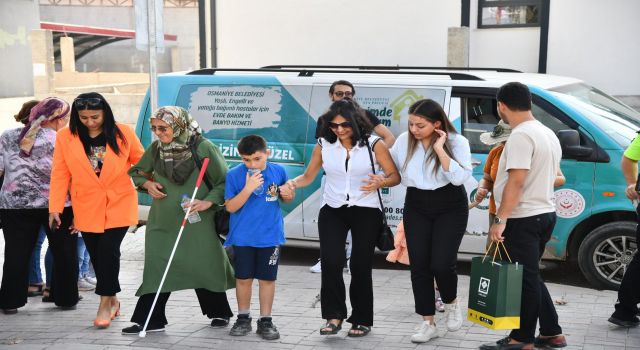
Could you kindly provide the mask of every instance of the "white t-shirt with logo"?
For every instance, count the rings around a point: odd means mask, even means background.
[[[493,189],[497,208],[501,206],[503,191],[508,179],[508,169],[525,169],[529,170],[525,180],[521,197],[519,202],[508,218],[518,218],[529,217],[555,211],[554,194],[554,183],[562,155],[561,147],[558,139],[553,131],[536,120],[524,122],[515,127],[507,141],[500,159],[495,183]]]

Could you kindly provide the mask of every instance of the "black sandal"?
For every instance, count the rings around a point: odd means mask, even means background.
[[[363,337],[367,335],[371,330],[371,328],[367,326],[354,324],[349,331],[347,335],[347,336],[352,337]],[[353,333],[354,330],[362,332],[363,333]]]
[[[43,302],[54,302],[54,300],[52,296],[51,295],[50,290],[49,288],[45,288],[43,291],[42,303]]]
[[[323,335],[334,335],[338,333],[342,328],[342,321],[339,322],[341,323],[337,325],[333,323],[329,322],[327,322],[325,326],[320,329],[320,334]],[[325,330],[328,329],[330,330]]]

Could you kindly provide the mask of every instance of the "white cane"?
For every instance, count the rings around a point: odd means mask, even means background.
[[[168,272],[173,259],[174,255],[182,234],[192,207],[190,205],[186,212],[177,237],[171,253],[166,267],[163,274],[160,284],[156,293],[150,310],[146,319],[145,323],[141,332],[139,332],[139,337],[145,338],[146,334],[146,330],[148,326],[151,316],[156,304],[160,293]],[[190,202],[192,204],[194,200],[199,187],[206,171],[209,159],[204,157],[203,162]]]

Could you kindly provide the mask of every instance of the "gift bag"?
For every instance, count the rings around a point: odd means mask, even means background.
[[[468,320],[488,328],[496,330],[509,329],[520,329],[520,313],[523,272],[523,265],[512,262],[502,242],[494,243],[492,242],[484,256],[472,258],[468,304]],[[500,254],[500,247],[503,248],[509,260],[505,261],[500,258],[496,259],[496,253]],[[493,258],[486,255],[494,248]]]

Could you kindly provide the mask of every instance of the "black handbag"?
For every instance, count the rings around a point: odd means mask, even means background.
[[[229,232],[230,217],[230,213],[223,207],[225,206],[221,206],[214,213],[214,223],[216,232],[218,235],[222,243],[226,239],[224,238]],[[202,160],[198,156],[196,151],[198,144],[204,140],[200,137],[198,141],[195,140],[190,143],[190,147],[192,154],[194,160],[198,169],[202,168]],[[209,190],[213,189],[213,187],[207,176],[205,171],[204,181]]]
[[[378,198],[379,200],[382,212],[382,220],[377,239],[376,240],[376,246],[379,250],[384,251],[389,251],[395,249],[394,242],[394,235],[392,231],[388,225],[386,217],[385,210],[382,200],[380,191],[381,190],[377,189]],[[372,169],[372,173],[376,174],[375,173],[375,168],[373,160],[372,149],[369,144],[368,139],[364,139],[368,150]]]

